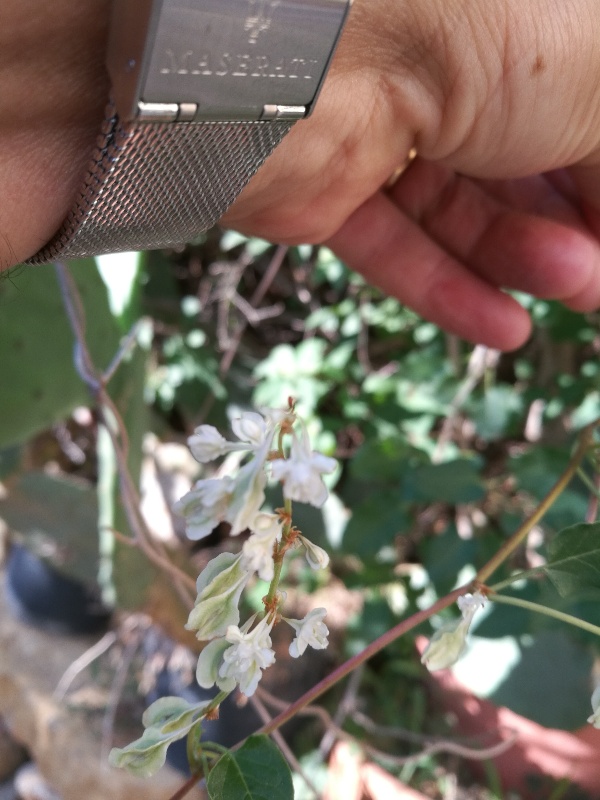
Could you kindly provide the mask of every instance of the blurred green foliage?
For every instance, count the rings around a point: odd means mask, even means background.
[[[518,352],[502,355],[476,350],[446,334],[353,275],[327,248],[289,248],[281,268],[274,269],[276,250],[265,242],[213,232],[198,244],[177,254],[149,253],[138,264],[134,297],[125,316],[110,309],[108,283],[90,262],[71,265],[86,306],[88,342],[98,364],[107,365],[127,327],[143,315],[153,322],[152,348],[137,365],[125,366],[117,392],[125,392],[125,413],[134,448],[140,448],[144,433],[151,430],[163,439],[181,441],[201,422],[222,426],[232,408],[255,406],[284,406],[291,395],[317,437],[319,448],[341,460],[331,499],[321,513],[299,510],[298,523],[311,538],[333,549],[332,572],[336,580],[363,594],[364,612],[349,625],[345,647],[352,654],[411,611],[423,607],[475,573],[527,516],[564,469],[575,432],[600,414],[600,339],[598,314],[577,315],[555,303],[522,298],[537,323],[532,339]],[[91,403],[72,366],[72,339],[51,270],[30,267],[0,285],[0,357],[4,378],[0,393],[0,468],[3,479],[25,469],[15,448],[69,415],[75,406]],[[479,640],[506,642],[506,670],[482,692],[555,728],[573,726],[589,688],[579,672],[587,674],[598,649],[589,634],[553,631],[557,625],[521,609],[501,607],[488,614],[476,630]],[[364,694],[372,701],[371,715],[381,723],[416,730],[444,728],[442,720],[427,716],[421,669],[410,641],[402,640],[369,664],[363,679]],[[589,508],[589,490],[582,481],[574,480],[521,551],[504,569],[503,576],[548,558],[558,531],[584,521]],[[536,675],[537,691],[553,693],[558,672],[538,667],[556,651],[579,653],[556,662],[564,673],[577,663],[573,704],[526,703],[523,674]],[[549,584],[537,581],[518,591],[599,624],[599,591],[586,587],[562,599]],[[473,648],[469,670],[484,670],[485,648]],[[552,634],[569,643],[550,642]]]

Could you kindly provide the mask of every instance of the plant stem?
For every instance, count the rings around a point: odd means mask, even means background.
[[[522,599],[494,593],[490,593],[487,598],[492,601],[514,606],[539,613],[553,618],[592,633],[600,637],[600,627],[563,612],[547,607],[543,605]]]
[[[600,421],[596,420],[582,429],[575,451],[566,469],[553,487],[543,499],[535,511],[518,529],[510,538],[477,574],[476,579],[478,583],[485,584],[489,576],[498,569],[523,541],[532,529],[544,515],[564,490],[574,475],[578,470],[592,442],[594,432]]]
[[[579,468],[577,471],[578,476],[590,491],[593,496],[600,499],[600,490],[598,486],[594,484],[594,483],[585,472],[583,469]]]
[[[271,733],[290,719],[299,711],[311,703],[333,686],[392,642],[456,601],[458,597],[469,591],[472,587],[468,584],[453,591],[433,604],[430,608],[418,612],[400,623],[375,640],[362,651],[341,665],[267,724],[262,727],[258,733]]]
[[[203,717],[204,717],[211,712],[217,708],[231,693],[230,691],[220,691],[213,699],[204,711]]]
[[[281,544],[277,546],[277,557],[274,558],[274,575],[269,587],[267,595],[264,601],[265,607],[268,609],[272,604],[274,599],[280,582],[285,552],[285,545],[291,529],[292,524],[291,520],[292,516],[292,501],[286,497],[284,500],[284,508],[289,520],[283,527],[281,540]]]
[[[498,583],[492,585],[488,587],[489,591],[496,592],[519,581],[526,580],[540,576],[545,568],[545,564],[541,566],[536,567],[516,573],[508,578]]]

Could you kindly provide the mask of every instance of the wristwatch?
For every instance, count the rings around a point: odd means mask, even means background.
[[[122,251],[163,248],[188,242],[218,222],[255,172],[295,124],[312,112],[342,29],[352,0],[114,0],[107,57],[112,93],[101,130],[82,187],[60,230],[29,262],[40,263]]]

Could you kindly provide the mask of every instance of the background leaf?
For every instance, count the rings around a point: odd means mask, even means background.
[[[545,571],[559,593],[564,597],[580,591],[585,587],[591,587],[600,588],[600,523],[574,525],[560,532],[550,543],[548,549],[548,562],[545,567]]]

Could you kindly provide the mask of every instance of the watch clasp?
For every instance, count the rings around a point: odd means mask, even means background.
[[[324,79],[352,0],[114,0],[107,61],[117,110],[121,119],[154,122],[188,122],[295,119],[307,116],[313,107]]]

